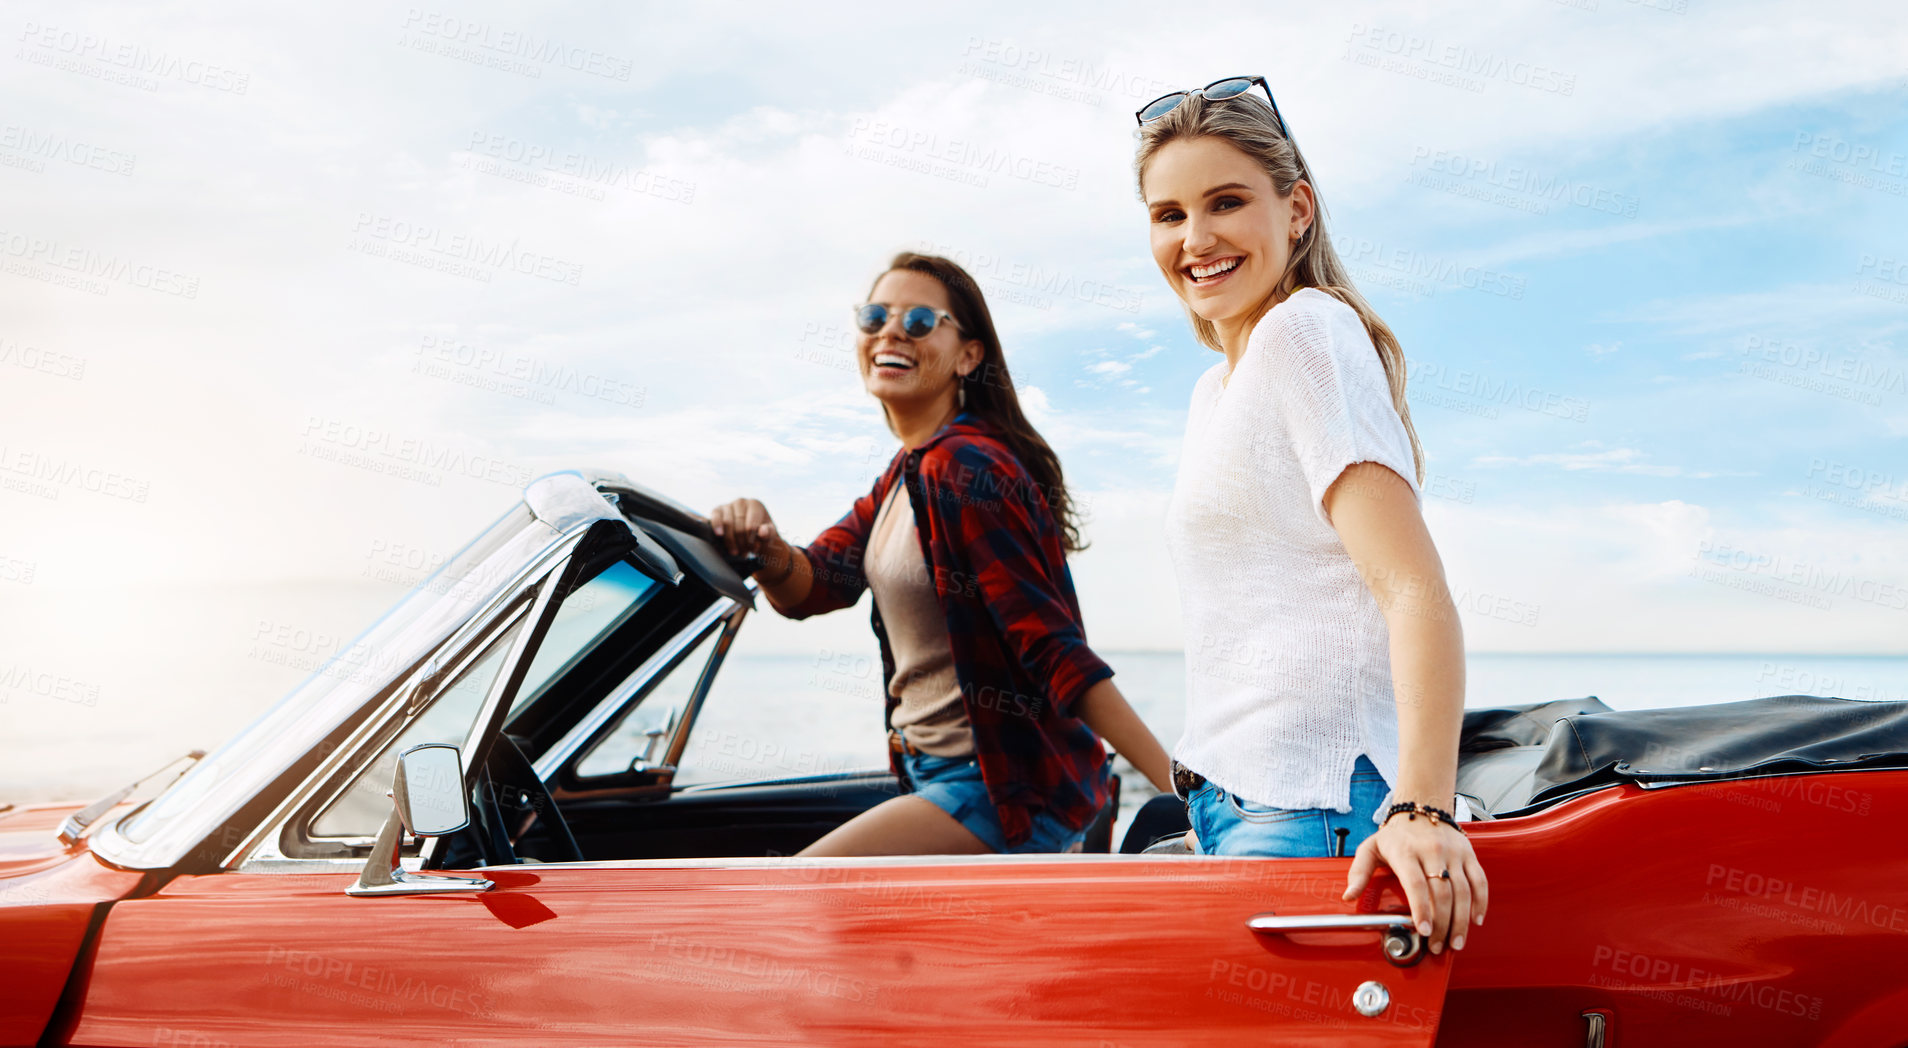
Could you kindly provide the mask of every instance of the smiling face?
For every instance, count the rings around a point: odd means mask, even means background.
[[[857,359],[866,391],[891,407],[920,409],[943,397],[951,406],[955,397],[957,377],[972,371],[983,359],[983,346],[978,340],[963,338],[958,328],[943,318],[925,338],[913,339],[902,330],[900,316],[913,306],[922,305],[952,314],[951,302],[944,286],[933,275],[913,270],[890,270],[877,281],[868,300],[889,307],[889,320],[877,333],[859,333]]]
[[[1151,246],[1154,258],[1169,286],[1195,314],[1213,323],[1223,337],[1236,330],[1272,291],[1291,258],[1294,243],[1313,220],[1313,195],[1305,181],[1295,183],[1289,196],[1280,197],[1268,173],[1248,155],[1221,137],[1210,135],[1168,142],[1151,158],[1142,180],[1142,193],[1148,209]]]

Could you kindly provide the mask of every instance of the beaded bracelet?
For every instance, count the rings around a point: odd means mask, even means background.
[[[1442,821],[1462,833],[1462,828],[1456,819],[1450,812],[1440,808],[1415,802],[1399,802],[1389,807],[1381,826],[1392,817],[1401,813],[1406,813],[1408,820],[1414,820],[1420,813],[1435,821]]]

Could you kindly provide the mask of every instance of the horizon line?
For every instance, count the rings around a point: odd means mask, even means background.
[[[1853,658],[1908,659],[1908,652],[1764,652],[1681,650],[1671,651],[1634,651],[1612,650],[1577,651],[1476,651],[1466,650],[1465,656],[1568,657],[1688,658],[1693,657],[1740,658],[1749,657],[1772,658]],[[1105,655],[1184,655],[1184,648],[1131,648],[1101,647],[1093,649]],[[751,653],[739,653],[730,657],[768,656],[809,657],[812,653],[804,651],[763,651]]]

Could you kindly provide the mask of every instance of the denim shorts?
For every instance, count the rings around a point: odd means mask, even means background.
[[[1227,793],[1207,780],[1187,798],[1188,817],[1197,839],[1199,853],[1236,856],[1329,857],[1341,854],[1337,829],[1346,829],[1342,853],[1349,858],[1360,843],[1378,829],[1372,817],[1389,790],[1381,774],[1366,756],[1359,756],[1350,778],[1350,813],[1342,813],[1327,809],[1284,809],[1252,802]]]
[[[958,821],[996,853],[1070,852],[1083,842],[1087,829],[1072,830],[1045,809],[1033,814],[1032,831],[1028,839],[1016,847],[1008,848],[997,811],[987,792],[976,757],[940,757],[924,754],[902,756],[902,765],[914,793],[932,802]],[[1102,775],[1110,774],[1110,766]]]

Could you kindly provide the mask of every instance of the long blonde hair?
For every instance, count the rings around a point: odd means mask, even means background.
[[[1316,200],[1317,184],[1293,141],[1281,135],[1271,107],[1251,93],[1215,102],[1198,95],[1188,96],[1169,114],[1141,126],[1135,160],[1136,181],[1143,181],[1145,170],[1158,151],[1170,142],[1209,136],[1223,139],[1252,159],[1267,173],[1280,197],[1289,196],[1301,178],[1311,186]],[[1285,272],[1251,314],[1249,324],[1254,325],[1279,302],[1297,290],[1310,286],[1338,298],[1357,313],[1378,353],[1395,407],[1409,438],[1419,485],[1424,479],[1423,451],[1411,420],[1405,392],[1407,365],[1398,339],[1356,288],[1330,241],[1324,222],[1324,204],[1318,201],[1318,214],[1296,245]],[[1186,308],[1195,335],[1207,348],[1223,350],[1214,324]]]

